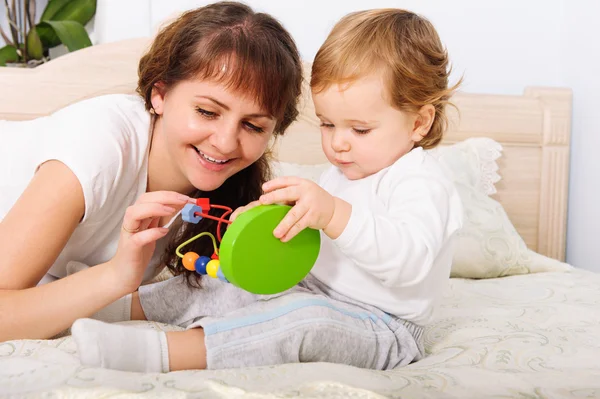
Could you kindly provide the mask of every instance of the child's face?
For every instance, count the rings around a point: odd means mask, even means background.
[[[320,93],[312,93],[317,115],[321,121],[322,147],[329,161],[340,169],[348,179],[353,180],[369,176],[391,165],[413,148],[415,142],[422,139],[418,115],[401,111],[392,107],[385,97],[386,92],[381,76],[371,75],[353,82],[350,86],[333,85]]]

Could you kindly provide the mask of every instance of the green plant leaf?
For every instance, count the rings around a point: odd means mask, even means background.
[[[72,0],[49,0],[40,18],[40,21],[52,20],[58,11]]]
[[[5,47],[0,48],[0,66],[5,66],[6,62],[17,61],[19,57],[18,56],[17,51],[15,47],[10,45],[3,46]]]
[[[44,49],[36,28],[30,30],[27,37],[26,46],[26,50],[29,57],[33,59],[39,60],[43,58]]]
[[[84,25],[92,18],[96,10],[96,0],[49,0],[47,5],[42,14],[40,21],[57,20],[74,20]]]
[[[57,46],[61,44],[61,42],[51,25],[42,23],[35,25],[39,36],[45,48],[49,49]]]
[[[64,20],[76,21],[85,26],[94,16],[96,11],[96,6],[97,0],[72,0],[59,10],[51,20],[59,21]]]
[[[53,21],[66,20],[77,21],[83,25],[87,24],[93,17],[96,11],[96,6],[97,0],[50,0],[39,21],[46,21],[55,20]]]
[[[48,21],[75,21],[85,26],[91,20],[95,14],[97,0],[50,0],[45,9],[40,20],[41,22]],[[38,26],[38,33],[45,47],[50,48],[57,46],[62,43],[56,35],[53,29],[48,26]]]
[[[50,27],[60,40],[60,42],[66,46],[69,51],[75,51],[92,45],[91,41],[83,25],[74,21],[44,21],[37,25],[41,28],[44,27]]]

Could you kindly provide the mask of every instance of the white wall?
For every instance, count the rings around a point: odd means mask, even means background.
[[[574,96],[569,216],[568,224],[567,261],[575,266],[600,271],[600,256],[595,239],[600,239],[600,157],[596,153],[600,147],[600,112],[596,110],[597,97],[600,93],[600,24],[596,21],[600,11],[600,2],[593,0],[501,0],[491,1],[469,0],[328,0],[246,0],[248,4],[261,11],[269,12],[282,22],[295,38],[304,58],[311,60],[333,24],[344,14],[358,9],[388,7],[406,8],[422,14],[435,24],[450,53],[454,66],[454,78],[464,74],[465,82],[462,89],[470,92],[508,94],[521,94],[525,86],[538,85],[572,87]],[[95,42],[100,43],[149,35],[166,18],[180,11],[209,3],[203,0],[98,0],[98,10],[95,23]],[[4,14],[0,5],[0,23]]]
[[[574,265],[600,272],[600,175],[600,113],[598,108],[600,91],[600,25],[597,18],[600,14],[600,1],[574,1],[565,6],[561,64],[564,85],[572,88],[574,92],[571,161],[571,176],[570,180],[567,255],[568,261]]]

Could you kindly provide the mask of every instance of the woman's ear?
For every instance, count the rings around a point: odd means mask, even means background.
[[[165,94],[166,94],[165,86],[163,82],[158,82],[153,85],[151,96],[151,100],[152,106],[154,113],[158,115],[162,115],[164,111]]]
[[[414,121],[412,137],[411,137],[414,142],[419,142],[428,134],[435,119],[435,108],[432,104],[428,104],[421,107],[417,112],[417,116]]]

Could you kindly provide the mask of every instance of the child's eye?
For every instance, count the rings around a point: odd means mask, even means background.
[[[209,119],[213,119],[218,115],[214,112],[208,111],[204,109],[197,107],[196,109],[198,113],[199,113],[203,116]]]
[[[251,123],[247,122],[243,122],[244,126],[248,129],[253,132],[259,133],[263,133],[264,131],[264,129]]]
[[[333,128],[334,126],[333,124],[325,123],[324,122],[320,124],[320,127],[325,128]]]
[[[352,128],[355,133],[360,134],[365,134],[369,133],[372,129],[364,129]]]

